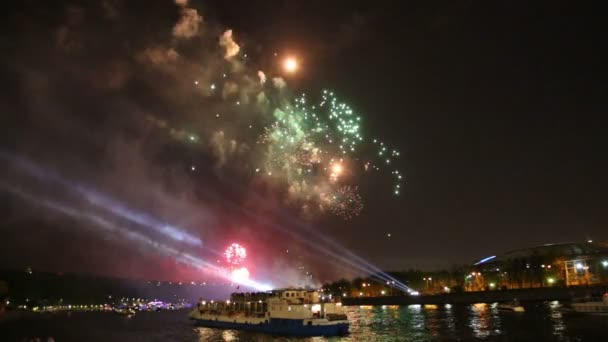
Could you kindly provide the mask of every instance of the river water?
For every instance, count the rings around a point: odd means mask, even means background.
[[[584,315],[564,312],[562,303],[556,302],[524,303],[526,313],[499,312],[495,304],[382,306],[368,307],[347,307],[347,313],[351,322],[350,335],[337,338],[283,338],[230,330],[221,330],[193,327],[185,311],[159,312],[143,312],[129,318],[110,313],[89,312],[79,313],[41,314],[0,322],[0,341],[27,341],[38,336],[44,342],[51,336],[55,342],[70,341],[250,341],[256,342],[269,341],[478,341],[608,341],[608,316]]]

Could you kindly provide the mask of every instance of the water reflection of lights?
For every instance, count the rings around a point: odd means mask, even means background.
[[[553,328],[552,334],[556,336],[564,337],[566,332],[566,326],[564,323],[562,312],[562,304],[558,301],[553,301],[548,303],[550,318]]]
[[[315,336],[317,337],[313,337],[309,340],[312,342],[324,342],[328,340],[324,337],[320,336]]]
[[[424,309],[429,310],[435,310],[439,307],[437,305],[431,304],[426,304],[425,306],[424,304]]]
[[[493,328],[494,333],[496,334],[500,334],[501,332],[501,321],[499,313],[498,304],[499,303],[493,303],[490,307],[491,321]]]
[[[471,306],[471,312],[469,326],[473,331],[476,338],[485,338],[489,336],[491,332],[490,327],[490,317],[489,306],[485,303],[477,303],[472,305]]]
[[[445,304],[446,320],[447,327],[453,337],[456,332],[456,321],[454,313],[454,310],[452,310],[452,305],[450,304]]]
[[[238,338],[235,330],[226,330],[222,332],[222,337],[223,341],[234,341],[238,340]]]

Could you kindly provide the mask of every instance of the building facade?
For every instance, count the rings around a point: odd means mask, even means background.
[[[471,291],[557,286],[574,286],[603,284],[608,283],[608,242],[597,242],[590,241],[581,243],[572,243],[550,244],[529,248],[515,250],[499,255],[486,257],[474,263],[470,272],[465,277],[464,290]]]

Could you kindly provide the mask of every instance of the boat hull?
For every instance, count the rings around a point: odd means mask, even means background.
[[[332,324],[316,325],[306,325],[302,324],[302,320],[286,319],[271,319],[266,322],[250,323],[231,322],[227,321],[210,319],[192,318],[196,326],[224,329],[230,329],[257,332],[283,336],[298,336],[302,337],[319,336],[340,336],[348,334],[349,322],[332,322]]]
[[[497,308],[502,311],[511,312],[525,312],[525,311],[524,307],[520,306],[501,305],[500,304]]]

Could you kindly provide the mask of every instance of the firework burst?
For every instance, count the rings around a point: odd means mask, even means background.
[[[404,176],[396,165],[400,154],[397,149],[390,148],[378,139],[371,141],[364,134],[362,117],[347,103],[338,98],[332,90],[323,90],[315,99],[304,94],[293,98],[284,79],[255,69],[255,78],[247,68],[242,50],[234,50],[240,52],[225,58],[230,60],[229,66],[214,76],[193,76],[195,89],[205,89],[204,93],[211,106],[204,112],[213,120],[208,120],[206,127],[212,126],[213,132],[231,132],[230,139],[208,141],[204,133],[173,129],[160,121],[152,121],[157,127],[169,130],[172,137],[196,146],[211,146],[221,165],[231,161],[227,158],[239,145],[239,162],[248,167],[248,173],[284,188],[287,194],[286,203],[300,207],[309,216],[314,216],[314,210],[330,212],[347,219],[357,216],[363,207],[363,200],[358,192],[357,181],[361,175],[375,173],[389,174],[394,182],[391,193],[399,196]],[[297,59],[284,59],[284,72],[300,72]],[[186,124],[186,128],[204,126]],[[209,78],[208,82],[198,81]]]
[[[363,201],[356,186],[347,185],[340,187],[331,193],[324,197],[327,206],[331,212],[345,219],[350,219],[359,215],[363,208]]]
[[[233,243],[227,247],[224,253],[225,259],[228,264],[232,266],[239,266],[244,262],[247,257],[247,252],[244,247],[237,243]]]
[[[367,171],[371,168],[376,171],[389,169],[395,181],[392,193],[399,195],[402,176],[399,170],[393,166],[393,160],[399,157],[399,152],[394,149],[390,150],[384,144],[376,139],[369,146],[378,150],[368,162],[361,162],[364,149],[360,147],[364,141],[361,129],[361,117],[356,114],[351,107],[337,98],[333,92],[324,89],[318,102],[311,105],[305,94],[292,102],[274,110],[272,123],[267,126],[258,140],[258,144],[262,145],[265,151],[262,165],[256,167],[256,173],[263,169],[262,175],[271,175],[276,179],[282,179],[287,185],[290,203],[299,203],[308,212],[315,207],[314,202],[318,200],[318,207],[327,208],[332,212],[346,219],[357,216],[363,206],[363,201],[356,186],[352,185],[358,175],[359,170]]]

